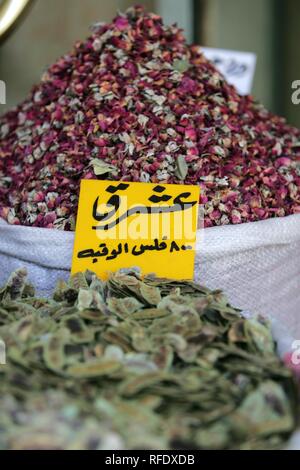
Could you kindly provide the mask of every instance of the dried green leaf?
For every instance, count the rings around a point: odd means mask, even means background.
[[[93,361],[81,364],[79,364],[69,367],[66,371],[67,375],[74,378],[94,378],[103,376],[110,375],[117,371],[121,368],[122,364],[118,361],[112,360],[105,361],[104,359],[100,361]]]
[[[65,364],[65,355],[64,350],[66,343],[69,338],[68,332],[65,330],[60,330],[58,333],[50,335],[45,344],[43,350],[43,355],[45,363],[49,369],[54,370],[58,370],[56,371],[62,370]]]
[[[168,310],[161,308],[150,308],[141,310],[134,312],[131,316],[131,318],[135,320],[154,320],[158,318],[164,317],[169,315],[169,314]]]
[[[190,67],[190,62],[186,59],[176,59],[173,63],[173,68],[177,71],[181,73],[183,73],[187,71]]]
[[[188,173],[188,165],[187,163],[184,155],[180,155],[177,157],[176,164],[176,169],[175,173],[177,177],[181,180],[185,180],[186,177]]]
[[[114,166],[103,161],[104,160],[96,159],[92,159],[90,163],[90,164],[93,168],[94,174],[97,176],[101,176],[109,174],[116,176],[118,173],[118,169]]]

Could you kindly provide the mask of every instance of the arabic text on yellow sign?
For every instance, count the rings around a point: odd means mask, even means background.
[[[199,196],[199,187],[193,186],[160,184],[119,182],[92,180],[82,180],[81,187],[77,220],[72,267],[73,273],[89,269],[105,279],[109,273],[122,268],[140,267],[142,274],[156,273],[158,275],[177,279],[192,279],[193,275]]]

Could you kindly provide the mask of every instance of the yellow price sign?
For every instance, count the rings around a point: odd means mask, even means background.
[[[90,180],[82,180],[81,185],[72,266],[72,273],[88,270],[95,272],[103,279],[107,278],[109,273],[122,268],[139,267],[143,274],[155,273],[160,276],[169,277],[175,279],[193,279],[199,196],[200,187],[196,186]]]

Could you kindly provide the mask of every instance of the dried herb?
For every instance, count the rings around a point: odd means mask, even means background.
[[[186,45],[182,32],[175,26],[166,27],[158,15],[145,13],[141,7],[135,7],[116,17],[111,24],[95,25],[93,34],[84,42],[76,43],[73,51],[60,59],[46,71],[40,84],[34,87],[28,99],[0,118],[0,216],[13,224],[74,230],[80,179],[101,178],[133,181],[199,184],[202,189],[202,202],[205,206],[205,226],[234,224],[300,213],[300,131],[287,125],[283,119],[268,112],[250,96],[242,97],[231,87],[202,54],[199,47]]]
[[[278,359],[267,322],[263,318],[244,319],[240,311],[232,307],[220,291],[211,291],[192,282],[161,279],[151,276],[141,278],[137,272],[128,270],[114,273],[105,284],[91,273],[74,275],[68,283],[59,283],[52,299],[41,299],[34,296],[32,287],[27,282],[24,269],[14,273],[1,291],[0,312],[0,339],[6,343],[7,364],[0,367],[0,449],[174,449],[183,448],[215,449],[264,449],[281,447],[296,427],[297,414],[297,387],[290,371]]]

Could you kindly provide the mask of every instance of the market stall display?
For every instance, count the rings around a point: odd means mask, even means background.
[[[59,276],[67,279],[70,268],[80,180],[84,178],[199,184],[204,212],[205,235],[199,231],[195,272],[195,279],[208,286],[225,288],[232,302],[250,312],[267,314],[284,322],[295,332],[300,332],[299,308],[300,300],[300,237],[299,188],[300,131],[287,125],[284,120],[268,112],[250,96],[242,97],[224,79],[210,62],[203,56],[199,47],[187,45],[181,31],[175,26],[165,26],[160,17],[135,7],[117,16],[111,24],[95,24],[92,37],[76,44],[73,51],[52,65],[27,99],[0,119],[0,261],[2,266],[0,281],[4,282],[11,270],[26,265],[40,293],[49,294]]]
[[[204,56],[199,46],[187,44],[182,31],[176,25],[166,26],[159,16],[134,6],[108,24],[95,23],[90,37],[75,44],[73,50],[52,64],[22,103],[0,117],[0,285],[0,349],[0,449],[266,449],[299,448],[299,398],[300,368],[293,341],[300,336],[300,131],[268,111],[251,96],[241,96]],[[80,185],[82,179],[199,185],[201,189],[194,280],[169,280],[133,267],[110,273],[105,282],[89,271],[70,276]]]

